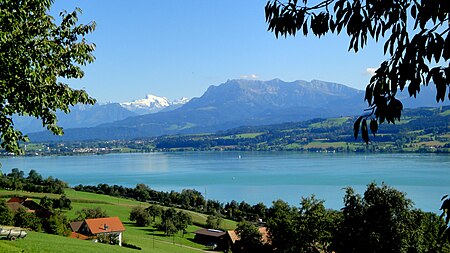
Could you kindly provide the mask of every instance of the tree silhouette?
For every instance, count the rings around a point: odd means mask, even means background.
[[[449,34],[450,16],[450,1],[434,0],[412,0],[390,1],[366,0],[324,0],[312,6],[308,6],[308,1],[288,0],[284,2],[277,0],[270,0],[265,7],[265,15],[269,31],[273,32],[277,38],[281,36],[295,36],[299,31],[306,36],[311,32],[316,36],[320,37],[328,33],[340,34],[345,31],[350,38],[348,50],[356,52],[365,46],[369,37],[377,41],[381,38],[385,39],[384,44],[384,52],[388,59],[382,62],[372,78],[366,88],[365,98],[369,107],[366,114],[358,118],[354,125],[354,135],[356,139],[360,131],[363,141],[369,143],[369,129],[375,135],[378,129],[378,125],[384,122],[394,123],[400,119],[403,105],[396,97],[397,91],[407,89],[410,95],[415,97],[420,91],[421,84],[427,86],[432,80],[436,88],[436,101],[443,101],[450,98],[450,91],[446,97],[447,89],[450,84],[450,38]]]

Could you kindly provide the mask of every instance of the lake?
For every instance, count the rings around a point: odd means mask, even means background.
[[[224,202],[244,200],[252,205],[262,201],[269,206],[273,200],[282,199],[297,207],[301,197],[314,194],[319,198],[325,200],[325,204],[328,208],[339,209],[343,206],[344,187],[353,186],[361,195],[369,182],[385,183],[407,193],[407,197],[414,201],[415,207],[439,213],[440,199],[443,195],[450,193],[450,155],[441,154],[349,154],[325,153],[267,152],[162,152],[160,153],[138,153],[74,156],[22,157],[9,157],[0,159],[3,172],[10,172],[12,168],[18,168],[27,174],[33,168],[45,177],[52,176],[67,182],[72,186],[80,184],[87,185],[96,185],[100,183],[114,184],[132,187],[139,183],[144,183],[156,190],[168,191],[173,190],[180,191],[185,188],[196,189],[209,199],[214,199]]]

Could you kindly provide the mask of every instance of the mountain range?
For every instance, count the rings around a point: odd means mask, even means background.
[[[214,132],[241,126],[253,126],[300,121],[315,118],[323,118],[343,116],[350,116],[362,114],[367,105],[363,100],[364,92],[341,84],[316,80],[310,82],[304,81],[285,82],[278,79],[267,81],[237,79],[239,80],[230,80],[217,86],[210,86],[202,96],[183,103],[170,103],[167,99],[149,95],[143,100],[119,104],[122,109],[135,109],[134,115],[100,123],[96,126],[85,124],[83,128],[66,128],[64,137],[56,137],[47,132],[29,134],[31,140],[37,141],[60,140],[91,140],[126,139],[166,135]],[[412,99],[406,94],[400,94],[399,97],[406,97],[402,101],[406,107],[437,106],[434,97],[435,92],[431,87],[423,90],[417,99]],[[146,106],[154,106],[154,112],[136,116],[136,112]],[[170,109],[171,105],[178,107]]]
[[[67,114],[57,111],[58,125],[66,129],[88,127],[94,127],[102,124],[125,119],[131,117],[162,111],[168,111],[176,109],[189,101],[189,99],[183,97],[183,98],[171,101],[164,97],[160,97],[148,94],[144,99],[135,100],[131,102],[98,104],[92,105],[83,105],[81,104],[70,107],[71,113]],[[14,119],[15,127],[25,133],[39,132],[45,130],[39,120],[34,118],[23,116],[15,116]]]

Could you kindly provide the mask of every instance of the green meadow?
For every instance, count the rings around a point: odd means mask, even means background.
[[[192,217],[194,225],[190,225],[187,230],[187,234],[183,234],[179,233],[174,236],[165,236],[162,232],[151,226],[145,227],[137,227],[129,219],[129,214],[132,208],[136,206],[148,207],[147,203],[132,200],[90,193],[73,191],[73,189],[65,189],[66,196],[72,201],[72,210],[66,211],[65,214],[70,220],[76,217],[76,211],[85,208],[92,208],[99,207],[106,211],[109,216],[118,216],[123,223],[126,229],[124,233],[124,243],[131,244],[140,247],[142,250],[133,249],[112,245],[97,243],[87,240],[86,241],[59,236],[36,232],[29,232],[26,238],[13,241],[5,240],[0,240],[0,252],[24,252],[28,253],[41,252],[81,252],[85,253],[92,252],[146,252],[165,253],[184,252],[188,253],[193,252],[202,252],[208,249],[204,246],[193,242],[194,232],[206,223],[207,215],[202,214],[190,211],[184,211],[189,213]],[[12,196],[18,195],[32,198],[37,202],[44,196],[51,198],[58,198],[61,196],[56,194],[33,193],[17,191],[12,191],[0,190],[0,198],[7,199]],[[236,222],[228,220],[224,220],[222,225],[223,229],[230,230],[236,228]]]

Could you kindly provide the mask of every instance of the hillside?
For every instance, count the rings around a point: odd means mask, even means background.
[[[436,108],[422,108],[405,110],[401,121],[397,125],[387,124],[382,124],[376,136],[372,138],[372,142],[367,146],[360,140],[355,140],[352,133],[355,117],[345,117],[322,119],[315,119],[306,121],[254,127],[242,127],[207,135],[168,136],[157,138],[152,141],[156,149],[168,150],[173,149],[209,149],[232,150],[287,150],[310,151],[351,152],[450,152],[450,106]]]
[[[125,226],[124,238],[127,243],[138,246],[142,248],[141,252],[169,253],[178,252],[201,252],[206,249],[203,245],[197,244],[188,239],[194,238],[192,232],[198,229],[199,227],[192,225],[187,228],[189,233],[183,236],[177,235],[174,237],[164,237],[161,232],[155,230],[151,227],[136,227],[134,223],[129,221],[129,214],[133,206],[146,206],[149,204],[141,202],[91,193],[79,192],[67,188],[65,192],[68,198],[72,200],[73,209],[65,213],[70,219],[76,216],[76,211],[83,208],[100,207],[104,210],[111,216],[118,216],[123,222]],[[26,252],[30,253],[53,252],[73,253],[80,252],[92,253],[103,252],[137,252],[136,250],[107,244],[95,243],[65,237],[34,232],[29,232],[26,238],[15,241],[0,240],[0,252]],[[14,195],[19,195],[29,197],[37,200],[46,195],[52,198],[59,198],[60,195],[9,191],[0,190],[0,198],[4,199]],[[193,218],[193,221],[198,224],[206,224],[206,215],[195,213],[187,210]],[[235,222],[228,221],[224,224],[230,229],[234,228]]]
[[[27,155],[95,153],[124,152],[141,152],[187,150],[283,150],[323,152],[450,152],[450,105],[437,108],[428,108],[406,109],[403,114],[401,121],[396,124],[381,124],[377,135],[371,138],[371,145],[366,145],[361,139],[355,140],[353,136],[353,124],[357,117],[341,117],[322,119],[313,119],[305,121],[259,126],[246,126],[212,133],[177,135],[169,135],[150,138],[139,138],[127,140],[103,141],[86,141],[44,142],[27,145]]]

